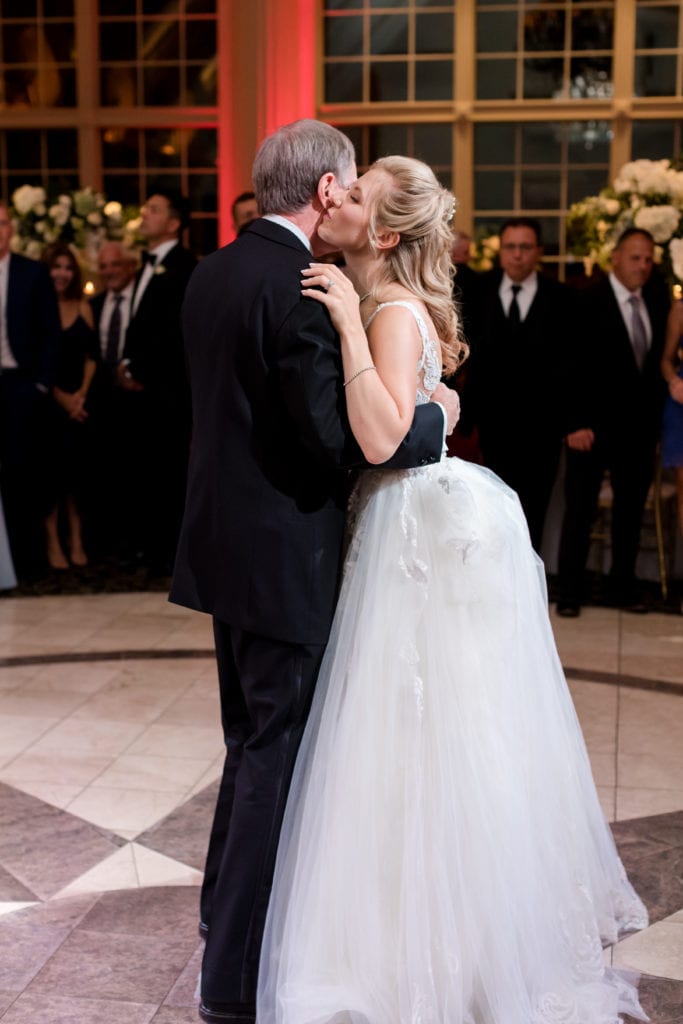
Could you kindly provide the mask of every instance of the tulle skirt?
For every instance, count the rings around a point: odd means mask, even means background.
[[[614,1024],[623,1010],[645,1020],[629,981],[603,966],[602,944],[647,924],[646,911],[627,879],[599,805],[586,750],[550,630],[542,565],[533,552],[517,496],[489,471],[454,458],[414,471],[365,473],[355,493],[356,517],[338,608],[294,778],[281,840],[261,962],[258,1003],[258,1024]]]

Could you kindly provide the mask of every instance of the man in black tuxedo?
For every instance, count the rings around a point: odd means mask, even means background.
[[[118,384],[117,369],[123,355],[127,329],[130,317],[137,265],[136,257],[119,241],[110,241],[103,244],[98,253],[98,275],[105,288],[91,299],[94,322],[100,341],[101,358],[91,392],[91,420],[94,437],[94,453],[90,494],[92,508],[89,518],[95,537],[89,541],[102,551],[128,553],[132,544],[134,515],[137,516],[138,495],[133,493],[128,480],[129,468],[129,452],[139,443],[133,429],[131,405],[135,403],[137,394],[123,388]]]
[[[528,524],[533,547],[540,551],[547,508],[557,471],[564,432],[564,364],[567,346],[572,342],[569,293],[566,287],[537,271],[542,252],[540,224],[532,218],[518,217],[506,221],[500,232],[500,268],[481,276],[472,309],[471,338],[471,358],[463,406],[463,419],[479,427],[479,442],[484,462],[518,493]]]
[[[304,120],[280,129],[261,144],[252,174],[262,218],[251,223],[235,242],[203,260],[188,286],[183,315],[192,391],[194,425],[185,515],[179,543],[171,600],[213,615],[227,756],[210,841],[201,903],[202,925],[208,939],[203,963],[201,1017],[206,1021],[253,1022],[259,955],[281,822],[294,763],[331,624],[337,593],[347,494],[346,465],[362,461],[346,420],[338,339],[322,304],[301,297],[301,270],[326,251],[316,232],[328,209],[338,205],[356,175],[353,147],[347,138],[328,124]],[[424,465],[440,459],[444,433],[444,409],[435,403],[418,408],[411,430],[391,462],[392,467]],[[457,401],[444,387],[440,393],[452,412]]]
[[[129,453],[132,489],[139,491],[142,517],[142,547],[148,567],[154,574],[165,575],[171,572],[184,501],[191,422],[190,399],[182,340],[181,311],[185,288],[197,262],[179,240],[189,221],[189,208],[185,197],[158,188],[141,207],[141,233],[148,239],[149,249],[143,256],[143,265],[136,278],[123,358],[117,371],[120,386],[135,396],[138,445]]]
[[[52,388],[61,327],[55,291],[45,265],[9,251],[12,226],[7,205],[0,202],[0,480],[9,536],[15,563],[19,572],[35,566],[36,552],[43,552],[42,519],[45,510],[42,505],[40,453],[41,439],[40,433],[49,393]]]
[[[571,376],[569,423],[567,442],[566,506],[558,562],[558,615],[575,618],[580,612],[583,578],[590,542],[590,533],[605,470],[609,470],[614,498],[612,509],[612,563],[609,583],[615,603],[635,613],[647,610],[634,575],[643,513],[652,475],[665,391],[659,368],[669,306],[668,293],[651,280],[655,242],[648,232],[633,227],[623,233],[612,254],[612,272],[595,287],[581,292],[578,298],[581,328],[572,347],[573,371]]]

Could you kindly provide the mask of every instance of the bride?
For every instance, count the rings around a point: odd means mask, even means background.
[[[621,932],[647,926],[647,913],[627,880],[598,801],[584,744],[548,621],[544,578],[516,495],[486,469],[453,458],[412,471],[365,471],[352,498],[352,536],[336,615],[290,795],[280,846],[261,961],[258,1003],[258,1024],[616,1024],[622,1011],[647,1021],[629,981],[604,966],[602,945],[615,942]],[[303,296],[326,305],[341,336],[349,421],[368,462],[380,464],[393,453],[412,419],[415,403],[427,401],[443,370],[452,370],[463,352],[452,303],[449,252],[454,201],[426,165],[406,157],[380,159],[356,182],[339,208],[328,211],[319,235],[344,252],[349,278],[336,267],[313,263],[304,273]]]

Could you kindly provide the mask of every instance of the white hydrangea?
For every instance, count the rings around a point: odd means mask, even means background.
[[[603,213],[609,216],[616,216],[619,212],[621,208],[621,205],[617,199],[611,198],[600,197],[600,207]]]
[[[61,227],[65,225],[69,218],[69,208],[63,204],[58,202],[52,205],[48,210],[48,214],[55,224]]]
[[[614,190],[618,193],[636,192],[641,195],[670,195],[671,186],[670,161],[666,160],[653,161],[645,159],[628,162],[621,169],[613,184]]]
[[[119,220],[122,215],[122,204],[116,201],[109,201],[104,207],[103,212],[106,217],[115,220]]]
[[[674,274],[679,281],[683,283],[683,239],[677,238],[670,241],[669,246],[669,253]]]
[[[46,199],[46,195],[45,190],[41,187],[36,187],[28,185],[24,185],[13,192],[12,199],[12,203],[16,211],[22,216],[26,215],[36,208],[44,204]],[[46,211],[43,206],[43,213]]]
[[[680,221],[680,212],[670,205],[661,205],[640,208],[635,215],[634,220],[635,226],[649,232],[657,243],[663,243],[668,241],[677,229]]]
[[[90,225],[97,227],[102,223],[102,218],[99,212],[93,211],[87,215],[87,220]]]

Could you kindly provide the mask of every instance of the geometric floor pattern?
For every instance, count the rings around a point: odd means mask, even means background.
[[[149,1024],[181,1024],[197,1020],[194,993],[202,948],[197,938],[197,898],[222,756],[210,620],[170,605],[162,594],[138,593],[12,598],[0,598],[0,1021],[4,1024]],[[683,1007],[683,619],[669,615],[627,616],[612,609],[589,608],[576,620],[551,619],[584,733],[599,794],[632,882],[649,908],[650,927],[616,945],[610,953],[613,964],[641,971],[640,999],[654,1024],[682,1024]]]

